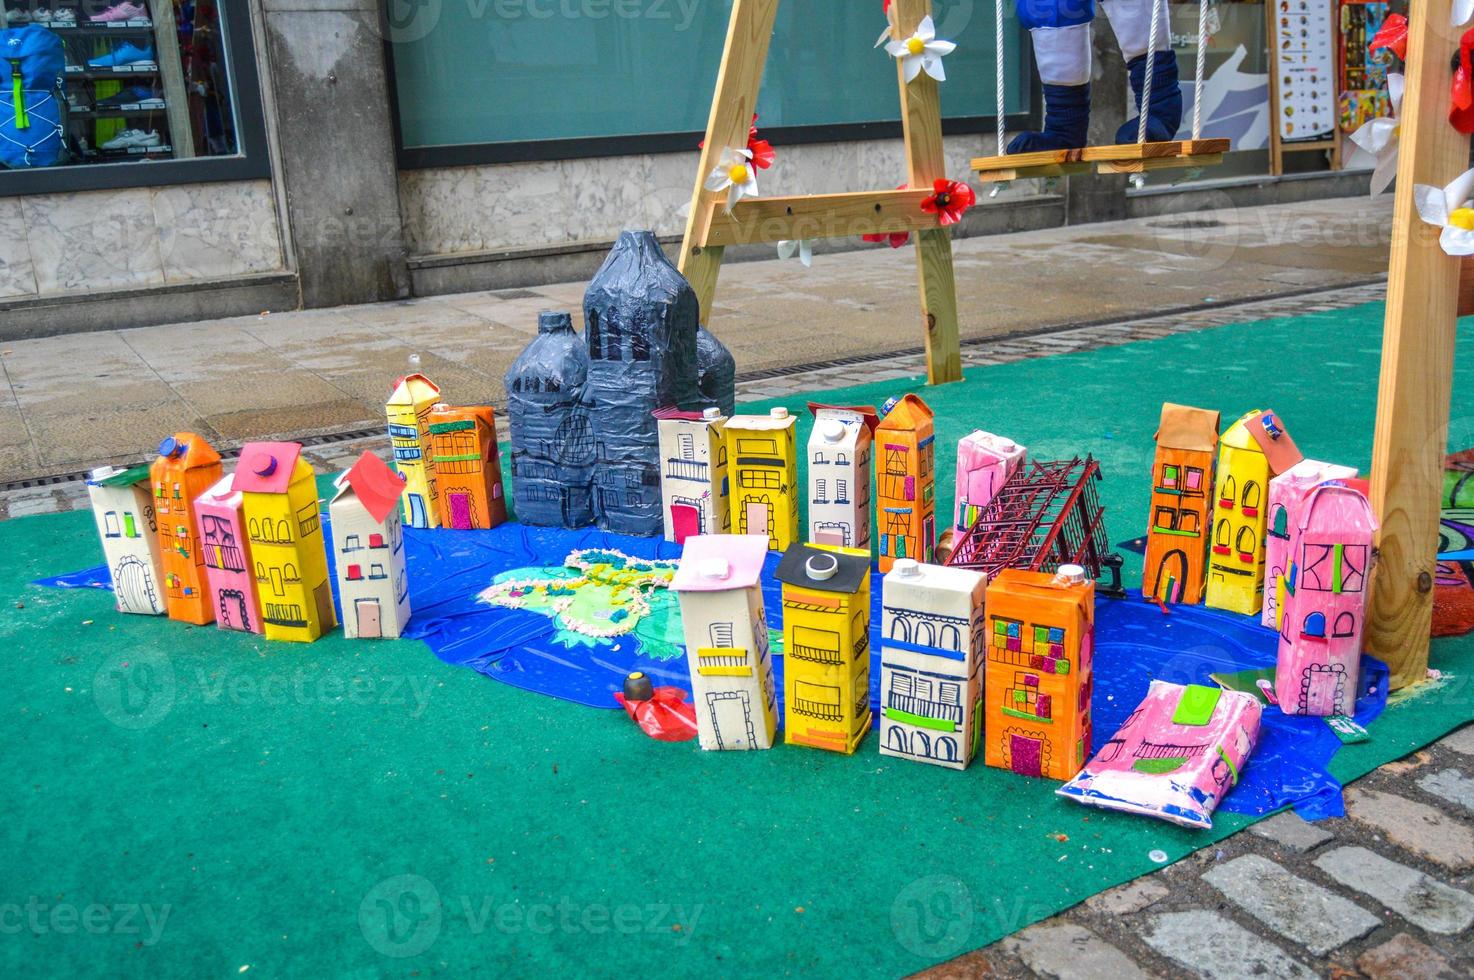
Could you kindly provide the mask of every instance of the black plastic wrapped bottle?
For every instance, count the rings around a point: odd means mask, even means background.
[[[736,367],[734,357],[718,338],[704,327],[699,325],[697,335],[697,383],[701,404],[699,408],[716,407],[728,418],[735,414],[735,379]]]
[[[584,304],[589,369],[587,390],[596,449],[594,511],[597,524],[606,530],[635,535],[655,536],[663,533],[657,427],[652,411],[673,405],[690,411],[698,407],[696,339],[700,305],[691,285],[667,259],[652,232],[624,231],[587,289]]]
[[[582,527],[593,523],[592,488],[595,453],[587,397],[588,355],[568,313],[544,312],[539,315],[538,334],[520,355],[505,376],[512,455],[512,479],[516,516],[521,523],[544,526]]]

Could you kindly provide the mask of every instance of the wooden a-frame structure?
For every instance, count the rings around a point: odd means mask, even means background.
[[[726,149],[746,148],[779,0],[734,0],[723,54],[678,265],[699,296],[702,321],[708,324],[724,250],[727,245],[911,232],[915,243],[929,382],[936,384],[962,379],[956,293],[950,232],[920,206],[945,171],[938,83],[924,72],[908,84],[897,62],[908,177],[906,189],[804,196],[747,198],[726,211],[726,192],[706,190],[705,182]],[[931,11],[931,0],[894,0],[890,8],[895,38],[908,38]]]

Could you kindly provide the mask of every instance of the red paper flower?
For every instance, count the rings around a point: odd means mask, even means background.
[[[1387,16],[1369,46],[1369,53],[1374,54],[1380,49],[1384,48],[1392,52],[1400,60],[1405,60],[1408,41],[1408,22],[1405,16],[1398,14],[1392,14]]]
[[[747,149],[752,153],[751,162],[757,169],[768,169],[776,159],[776,154],[770,142],[759,138],[756,122],[758,118],[758,114],[754,112],[749,131]],[[704,148],[704,140],[698,144],[698,148]]]
[[[921,207],[924,212],[937,215],[940,226],[947,226],[959,222],[965,213],[976,201],[975,192],[968,184],[940,178],[934,182],[934,193],[922,201]]]
[[[902,247],[909,242],[910,232],[903,232],[865,234],[861,236],[863,241],[870,243],[876,243],[887,242],[894,249]]]
[[[1460,41],[1455,70],[1451,85],[1452,104],[1449,113],[1449,120],[1456,130],[1466,135],[1474,134],[1474,62],[1474,28],[1464,34]]]

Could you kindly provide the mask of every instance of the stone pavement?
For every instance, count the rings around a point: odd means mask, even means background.
[[[154,450],[162,433],[195,430],[221,449],[264,437],[339,435],[378,428],[389,382],[405,372],[411,353],[454,401],[503,403],[502,375],[533,334],[540,309],[580,309],[584,283],[548,286],[39,339],[0,345],[6,387],[0,406],[0,485],[136,459]],[[1108,337],[1133,338],[1143,318],[1385,279],[1390,199],[1384,196],[1255,208],[1223,208],[1121,222],[962,240],[955,247],[963,335],[970,364],[1092,343],[1095,335],[1060,332],[1102,323]],[[881,247],[816,256],[812,269],[777,260],[732,264],[723,273],[711,326],[735,353],[741,378],[755,381],[805,368],[827,385],[853,377],[854,358],[866,361],[864,376],[916,374],[922,361],[909,355],[876,365],[875,358],[920,350],[913,254]],[[1015,344],[1012,339],[1043,333],[1056,339]]]
[[[1474,970],[1474,729],[1471,725],[1410,757],[1384,766],[1347,789],[1348,817],[1311,824],[1286,811],[1165,869],[1099,895],[982,950],[971,952],[919,975],[929,980],[999,977],[1103,978],[1107,979],[1199,977],[1208,980],[1269,977],[1398,980],[1469,977]],[[938,924],[931,934],[952,936]]]

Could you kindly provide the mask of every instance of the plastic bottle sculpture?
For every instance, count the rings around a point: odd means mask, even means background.
[[[658,458],[658,428],[652,412],[665,406],[696,409],[698,299],[689,283],[666,258],[652,232],[623,232],[586,292],[584,304],[588,358],[588,397],[592,404],[591,421],[596,449],[593,509],[599,528],[634,535],[659,536],[663,529]]]
[[[701,401],[700,408],[717,407],[726,418],[735,414],[735,379],[736,367],[734,357],[721,341],[703,326],[699,326],[696,335],[697,353],[697,385]]]
[[[512,475],[516,517],[525,524],[580,528],[593,522],[592,488],[595,454],[586,391],[588,356],[568,313],[544,312],[539,315],[538,335],[521,353],[505,377],[512,448]]]

